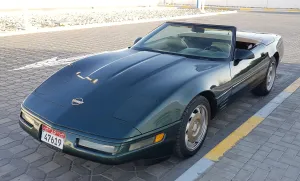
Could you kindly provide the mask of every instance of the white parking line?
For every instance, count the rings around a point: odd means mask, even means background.
[[[13,69],[13,71],[20,70],[29,69],[40,68],[53,66],[64,65],[69,64],[77,60],[91,56],[96,54],[87,54],[89,55],[84,55],[73,57],[66,58],[62,59],[58,59],[58,57],[54,57],[49,59],[44,60],[30,64],[26,65],[22,67]]]
[[[175,181],[191,181],[195,180],[201,176],[206,171],[217,162],[218,162],[220,158],[224,155],[224,153],[231,149],[237,142],[246,136],[258,125],[266,118],[285,100],[295,91],[300,87],[300,77],[272,100],[246,121],[238,128],[234,131],[217,145],[211,150],[203,157],[179,177]]]

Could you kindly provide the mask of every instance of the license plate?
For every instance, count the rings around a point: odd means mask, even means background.
[[[47,143],[51,145],[60,149],[63,149],[63,146],[65,137],[65,133],[55,130],[45,125],[42,125],[42,130],[41,139],[42,141]]]

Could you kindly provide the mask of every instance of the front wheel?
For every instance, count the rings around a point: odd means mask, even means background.
[[[268,94],[269,94],[273,87],[275,81],[276,75],[276,71],[277,67],[275,58],[273,56],[272,58],[268,68],[268,71],[265,78],[264,77],[264,81],[251,91],[256,95],[260,96],[264,96]]]
[[[175,152],[178,157],[184,158],[192,156],[198,152],[203,143],[206,136],[208,126],[208,122],[211,116],[210,104],[206,98],[202,96],[198,96],[190,102],[182,116],[181,121],[181,125],[177,137],[175,149]]]

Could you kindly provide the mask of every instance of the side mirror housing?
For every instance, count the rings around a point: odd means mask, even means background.
[[[134,44],[135,44],[142,39],[142,37],[138,37],[134,42]]]
[[[249,50],[241,49],[235,49],[234,58],[234,65],[238,65],[239,62],[246,59],[251,59],[255,58],[255,56],[253,52]]]

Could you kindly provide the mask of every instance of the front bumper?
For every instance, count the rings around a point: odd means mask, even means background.
[[[64,132],[66,136],[65,139],[62,152],[72,155],[80,157],[86,159],[98,162],[108,164],[119,164],[130,161],[136,160],[148,161],[166,157],[172,154],[174,144],[176,140],[176,134],[179,127],[178,123],[171,125],[159,130],[140,136],[120,141],[120,140],[105,139],[103,138],[79,132],[65,128],[51,124],[46,122],[27,110],[22,107],[22,111],[34,117],[34,122],[30,123],[21,117],[22,113],[20,116],[19,123],[22,129],[24,130],[36,139],[41,141],[41,131],[42,125],[46,125],[56,130]],[[82,139],[96,143],[114,146],[119,150],[115,154],[107,153],[79,146],[77,140]],[[165,133],[165,138],[162,142],[158,143],[132,151],[128,151],[131,144],[155,136],[157,133]]]

